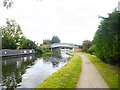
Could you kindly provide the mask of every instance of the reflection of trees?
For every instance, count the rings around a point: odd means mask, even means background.
[[[58,67],[59,63],[62,62],[66,62],[68,60],[64,58],[63,58],[61,54],[61,52],[59,48],[55,48],[57,49],[53,49],[53,54],[49,55],[43,54],[42,57],[44,62],[48,62],[52,63],[53,67]],[[65,52],[64,54],[66,54]]]
[[[17,87],[17,86],[22,80],[22,76],[25,72],[28,67],[29,66],[33,65],[33,62],[37,59],[33,56],[32,55],[30,59],[30,56],[27,56],[26,59],[26,61],[24,57],[13,58],[9,59],[5,60],[7,59],[3,60],[2,69],[3,73],[2,71],[2,81],[3,85],[7,87],[8,88],[13,88]],[[4,63],[5,62],[7,63]]]
[[[43,54],[42,59],[43,57],[43,62],[48,62],[52,63],[53,67],[58,67],[58,66],[62,59],[61,54],[60,52],[54,51],[53,50],[53,54],[49,55]]]
[[[60,59],[62,58],[61,53],[54,53],[50,56],[57,58],[61,58]]]
[[[58,67],[58,65],[60,61],[56,60],[52,61],[53,68],[54,67]]]
[[[28,56],[15,58],[4,59],[2,62],[2,72],[3,70],[2,75],[2,84],[8,88],[15,88],[19,85],[22,80],[22,76],[26,71],[27,68],[29,68],[29,66],[32,66],[37,58],[41,59],[39,58],[43,59],[44,64],[45,63],[48,62],[52,63],[53,68],[54,67],[58,67],[59,63],[65,61],[65,59],[61,58],[61,54],[57,54],[47,55],[44,54],[41,58],[39,55],[36,57],[32,56]]]
[[[49,59],[50,55],[44,54],[42,56],[44,62],[49,62]]]

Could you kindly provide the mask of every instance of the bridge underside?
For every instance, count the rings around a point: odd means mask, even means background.
[[[74,51],[74,48],[72,47],[55,47],[50,49],[52,50],[50,51],[58,49],[69,51]]]

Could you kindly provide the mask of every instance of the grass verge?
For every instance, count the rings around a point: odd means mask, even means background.
[[[35,89],[40,88],[76,88],[76,85],[78,81],[81,70],[82,60],[80,56],[76,54],[72,54],[72,57],[70,61],[63,67],[57,72],[53,73],[52,76],[48,77],[42,84],[38,85],[39,86]]]
[[[119,79],[118,81],[119,75],[119,70],[120,68],[119,68],[116,66],[111,65],[103,62],[98,58],[96,56],[85,53],[81,53],[84,54],[87,58],[91,59],[90,60],[96,67],[99,71],[103,77],[105,81],[106,81],[109,86],[109,87],[114,89],[115,88],[119,88],[118,85],[119,87],[118,83],[119,85]]]

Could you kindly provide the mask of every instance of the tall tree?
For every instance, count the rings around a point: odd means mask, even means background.
[[[23,36],[24,36],[20,27],[15,21],[16,20],[9,20],[7,19],[6,23],[7,25],[0,28],[0,29],[2,32],[2,48],[5,49],[15,49],[19,47],[20,45],[20,41]]]
[[[108,17],[109,18],[102,18],[101,22],[99,26],[99,29],[96,31],[93,42],[95,46],[95,51],[96,55],[104,61],[107,62],[114,63],[118,63],[119,61],[120,55],[119,48],[118,44],[120,43],[120,30],[119,25],[120,27],[120,22],[117,20],[120,18],[120,14],[117,11],[113,11],[115,12],[110,13]]]
[[[53,45],[53,43],[60,43],[60,39],[56,36],[53,36],[51,41]]]

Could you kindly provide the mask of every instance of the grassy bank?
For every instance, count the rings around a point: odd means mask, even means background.
[[[116,66],[110,65],[103,62],[98,58],[96,56],[84,53],[82,53],[86,56],[87,56],[96,67],[99,71],[103,77],[105,81],[106,81],[110,88],[118,88],[118,84],[119,80],[118,81],[119,74],[118,70],[119,71],[118,69],[120,69]]]
[[[42,84],[38,85],[37,89],[38,88],[75,88],[78,81],[81,70],[81,67],[82,61],[80,56],[76,54],[72,54],[72,57],[70,61],[63,67],[57,72],[53,73],[52,76],[48,77]]]

